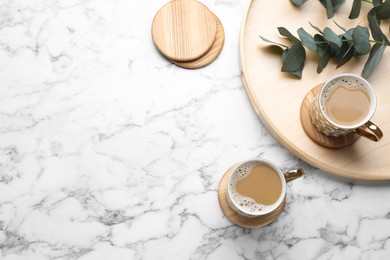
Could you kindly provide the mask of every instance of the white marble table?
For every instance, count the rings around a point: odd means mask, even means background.
[[[238,35],[246,2],[237,0],[202,0],[221,19],[226,31],[225,47],[217,60],[205,68],[197,70],[187,70],[176,67],[161,56],[153,46],[150,31],[153,16],[166,1],[150,0],[76,1],[13,0],[0,2],[0,259],[264,259],[390,259],[390,182],[371,183],[342,179],[309,166],[292,155],[275,141],[257,119],[250,106],[239,78],[238,59]],[[219,181],[226,169],[234,163],[252,157],[271,159],[284,169],[305,167],[305,177],[288,184],[287,205],[280,217],[269,226],[259,229],[243,229],[231,223],[223,214],[218,204],[217,191]]]

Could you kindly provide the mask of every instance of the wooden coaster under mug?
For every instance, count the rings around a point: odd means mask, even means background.
[[[341,148],[350,145],[360,138],[360,136],[354,133],[350,133],[346,135],[337,137],[329,136],[323,134],[319,131],[317,129],[312,123],[310,117],[310,113],[311,105],[315,98],[322,88],[323,84],[319,84],[314,88],[310,91],[308,93],[305,97],[302,103],[300,111],[300,117],[302,126],[306,134],[311,140],[320,145],[329,148]]]
[[[215,40],[210,49],[208,50],[206,54],[195,60],[186,62],[180,62],[172,60],[171,61],[178,66],[189,69],[195,69],[203,67],[209,64],[215,60],[219,55],[224,45],[224,40],[225,38],[223,25],[216,15],[215,17],[217,25],[217,31],[216,35]]]
[[[195,0],[175,0],[164,5],[157,13],[154,18],[152,26],[152,38],[158,50],[170,60],[179,61],[191,61],[199,58],[205,54],[211,47],[215,40],[217,29],[216,20],[214,14],[203,4]]]
[[[245,228],[259,228],[271,223],[273,221],[279,216],[283,209],[285,204],[286,197],[285,195],[282,202],[276,210],[266,215],[261,216],[257,217],[249,217],[243,216],[239,214],[231,208],[228,202],[227,197],[227,193],[228,179],[231,172],[232,172],[236,165],[234,165],[226,171],[221,180],[219,185],[218,192],[218,198],[220,206],[224,214],[229,220],[238,225]]]

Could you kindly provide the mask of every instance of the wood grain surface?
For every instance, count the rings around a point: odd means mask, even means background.
[[[302,126],[305,132],[312,140],[318,144],[328,148],[339,148],[351,145],[353,143],[361,137],[355,133],[351,133],[343,136],[337,137],[327,136],[318,131],[316,127],[312,123],[310,117],[310,112],[312,104],[314,101],[316,96],[320,91],[323,85],[324,84],[320,84],[309,91],[301,105],[300,116]]]
[[[317,85],[338,74],[349,73],[360,75],[368,56],[354,58],[343,66],[337,69],[335,62],[330,62],[320,75],[316,71],[318,60],[317,55],[308,50],[302,79],[297,79],[281,71],[281,55],[258,38],[261,35],[271,40],[292,45],[287,41],[279,36],[277,26],[284,26],[297,37],[296,31],[301,27],[313,35],[317,32],[310,26],[309,22],[320,28],[330,27],[339,34],[343,32],[335,25],[334,21],[347,29],[360,25],[368,27],[366,15],[373,5],[363,2],[360,18],[353,20],[348,19],[353,0],[349,0],[337,10],[334,18],[327,21],[325,9],[319,1],[307,1],[299,8],[294,6],[288,1],[274,1],[271,6],[267,0],[254,0],[249,3],[242,25],[240,36],[240,54],[241,76],[249,100],[259,119],[277,141],[294,154],[303,160],[325,171],[338,175],[357,179],[376,180],[390,179],[390,162],[389,158],[390,150],[390,90],[388,80],[388,71],[390,67],[390,48],[386,49],[379,65],[367,80],[371,83],[377,94],[377,108],[372,120],[384,132],[384,137],[378,142],[373,142],[365,138],[361,138],[352,145],[339,149],[329,149],[314,142],[307,136],[300,122],[300,111],[301,105],[307,93]],[[383,31],[388,32],[390,21],[384,19],[381,24]]]
[[[262,227],[269,224],[277,218],[283,210],[285,204],[286,196],[284,198],[281,204],[272,212],[263,216],[257,217],[246,217],[239,214],[231,208],[227,200],[227,189],[228,179],[230,174],[235,166],[228,169],[221,179],[218,190],[218,198],[220,206],[226,217],[231,221],[237,225],[247,228],[257,228]]]
[[[215,40],[210,49],[204,55],[197,59],[192,61],[185,62],[171,61],[178,66],[189,69],[195,69],[203,67],[209,64],[215,60],[219,55],[222,50],[224,43],[225,35],[223,26],[220,20],[215,16],[217,27],[217,31]]]
[[[216,36],[216,23],[214,15],[206,6],[194,0],[178,0],[169,2],[160,9],[155,16],[152,25],[152,38],[158,50],[170,60],[181,61],[189,61],[194,60],[202,56],[209,50],[213,43]]]

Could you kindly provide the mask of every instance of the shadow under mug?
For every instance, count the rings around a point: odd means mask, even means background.
[[[280,168],[270,161],[262,159],[250,159],[237,164],[229,175],[228,179],[226,197],[227,195],[227,200],[231,208],[240,215],[245,217],[252,218],[261,218],[262,226],[266,225],[270,223],[277,218],[282,211],[284,207],[286,194],[286,183],[290,181],[300,177],[304,175],[304,170],[301,168],[283,173]],[[253,167],[259,165],[265,165],[269,167],[275,171],[278,175],[281,183],[282,188],[279,196],[277,200],[271,205],[264,205],[256,204],[261,207],[261,210],[256,210],[252,211],[246,207],[244,207],[237,201],[235,187],[233,183],[233,179],[238,177],[238,175],[242,173],[242,169],[244,169],[248,175]],[[242,199],[246,197],[241,196]]]
[[[353,132],[357,134],[365,137],[373,141],[378,141],[384,136],[380,128],[370,121],[375,112],[377,103],[375,91],[368,81],[354,74],[340,74],[329,79],[322,87],[320,91],[315,98],[311,106],[310,115],[311,121],[316,128],[322,133],[328,136],[339,137]],[[335,90],[340,87],[344,87],[350,90],[356,90],[358,89],[364,92],[370,99],[369,110],[365,117],[357,123],[351,124],[342,124],[334,122],[328,114],[326,104],[327,106],[327,101]]]

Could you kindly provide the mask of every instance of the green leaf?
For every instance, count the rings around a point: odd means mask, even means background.
[[[282,64],[284,64],[286,60],[288,52],[289,52],[289,48],[288,48],[284,50],[282,54]]]
[[[374,7],[379,6],[382,2],[382,0],[372,0],[373,5]]]
[[[327,16],[328,19],[332,18],[334,15],[334,11],[335,11],[346,1],[344,0],[320,0],[321,4],[326,8]]]
[[[338,60],[337,67],[335,68],[339,68],[340,67],[349,61],[354,55],[354,48],[352,44],[348,46],[348,48]]]
[[[326,12],[328,20],[329,19],[333,17],[334,15],[334,10],[333,6],[331,2],[331,0],[325,0],[326,8]]]
[[[259,35],[260,38],[265,42],[269,43],[273,45],[278,46],[284,49],[284,48],[288,48],[289,47],[283,44],[272,41],[265,38]]]
[[[295,43],[300,42],[300,40],[290,33],[286,28],[282,27],[277,27],[278,30],[280,34],[281,35],[287,38],[292,42]]]
[[[318,34],[317,33],[314,37],[315,42],[316,40],[317,48],[317,54],[321,57],[323,56],[326,50],[329,46],[329,45],[325,40],[322,35]]]
[[[343,36],[347,39],[345,40],[352,41],[353,33],[355,28],[352,28],[350,29],[345,33],[341,36]]]
[[[329,61],[331,56],[330,53],[330,49],[328,46],[324,51],[322,56],[320,57],[320,61],[317,67],[317,73],[321,73],[322,71],[327,65]]]
[[[372,48],[368,59],[364,66],[362,74],[364,78],[368,78],[372,72],[379,63],[383,55],[386,45],[378,43],[375,43]]]
[[[305,50],[301,43],[295,43],[293,46],[283,51],[282,60],[283,65],[281,71],[286,72],[288,72],[299,77],[301,77],[301,72],[302,72],[306,56]]]
[[[338,35],[331,30],[330,28],[326,27],[324,30],[324,35],[323,35],[326,40],[335,44],[339,47],[343,46],[342,45],[342,42]]]
[[[289,73],[293,75],[299,77],[297,78],[302,78],[302,73],[304,66],[304,64],[302,64],[302,66],[298,69],[294,71],[290,72]]]
[[[354,0],[353,3],[351,11],[349,15],[349,19],[355,19],[359,17],[361,8],[361,1],[363,0]]]
[[[331,1],[333,6],[334,10],[337,10],[341,5],[345,3],[345,0],[333,0]]]
[[[343,57],[350,47],[352,45],[354,45],[350,42],[346,41],[346,40],[345,36],[342,36],[343,43],[341,49],[340,47],[339,52],[333,57],[335,58],[337,62]]]
[[[338,29],[339,27],[342,31],[347,32],[347,30],[336,22],[336,21],[333,20],[333,21],[338,27]]]
[[[356,53],[363,55],[367,54],[370,52],[371,46],[369,40],[369,32],[367,28],[365,27],[357,26],[353,32],[353,43]]]
[[[336,55],[340,50],[341,47],[339,47],[335,44],[333,43],[329,43],[330,51],[330,53],[332,57]]]
[[[304,67],[304,63],[302,63],[301,66],[299,66],[296,70],[290,71],[285,71],[283,72],[288,72],[288,73],[298,77],[299,78],[303,77],[302,76],[302,72]],[[287,49],[283,52],[282,57],[282,62],[284,63],[287,57],[289,50],[290,49]]]
[[[303,3],[307,1],[305,0],[290,0],[293,4],[298,6],[303,4]]]
[[[324,67],[325,68],[326,67],[330,59],[331,55],[331,49],[330,44],[326,42],[322,35],[318,34],[317,33],[314,37],[315,40],[317,44],[317,51],[316,51],[320,59],[319,63],[317,67],[317,73],[321,73]]]
[[[372,36],[376,41],[382,41],[382,37],[381,30],[380,28],[376,17],[375,8],[373,8],[368,12],[367,17]]]
[[[302,28],[299,28],[297,32],[301,41],[303,46],[307,47],[308,49],[312,51],[316,51],[317,50],[317,46],[315,41],[313,37]]]
[[[285,52],[285,56],[283,64],[282,71],[288,72],[297,70],[301,65],[305,61],[306,55],[305,51],[303,47],[300,43],[295,43],[293,46],[284,51]]]
[[[388,45],[390,45],[390,42],[381,30],[376,16],[376,12],[375,11],[376,7],[375,7],[368,12],[367,18],[369,22],[369,25],[373,39],[380,42],[384,42]]]
[[[321,34],[323,34],[322,30],[320,30],[320,29],[309,22],[309,23],[311,26],[313,28]]]
[[[287,72],[291,74],[300,78],[302,77],[302,71],[304,66],[304,62],[299,68],[293,71],[285,71],[283,72]],[[289,49],[287,49],[283,51],[282,56],[282,63],[284,64],[288,55],[289,51]]]
[[[390,17],[390,1],[387,1],[383,3],[376,7],[375,14],[376,12],[377,19],[389,19]]]

